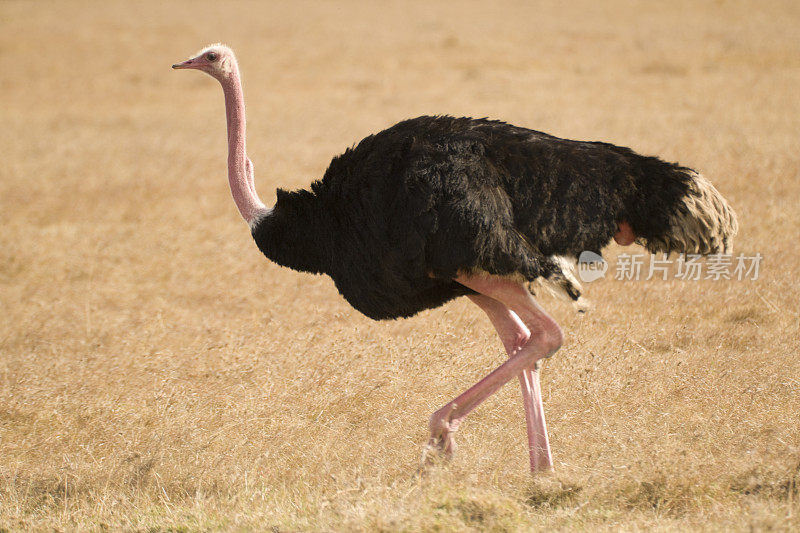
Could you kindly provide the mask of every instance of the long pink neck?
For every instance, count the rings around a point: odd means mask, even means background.
[[[252,167],[247,158],[246,151],[246,126],[244,100],[242,87],[237,64],[232,60],[230,75],[220,80],[224,93],[226,110],[228,141],[228,175],[232,196],[241,215],[251,227],[269,211],[256,194],[253,182]]]

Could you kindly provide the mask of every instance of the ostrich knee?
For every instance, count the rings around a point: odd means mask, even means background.
[[[524,350],[526,361],[525,368],[531,368],[541,360],[550,357],[562,346],[564,338],[562,330],[555,321],[549,320],[534,330],[524,347],[530,347],[530,350]]]
[[[564,339],[563,331],[558,324],[553,321],[547,331],[547,339],[544,343],[549,351],[547,357],[551,356],[563,345]]]

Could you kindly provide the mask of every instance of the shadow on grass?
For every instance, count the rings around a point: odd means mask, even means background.
[[[575,506],[578,502],[578,495],[583,491],[583,487],[578,484],[551,479],[537,479],[532,483],[528,489],[525,503],[529,506],[535,509],[552,509]]]

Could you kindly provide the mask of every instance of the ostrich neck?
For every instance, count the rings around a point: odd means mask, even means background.
[[[238,69],[234,63],[232,73],[221,81],[225,98],[228,141],[228,177],[232,195],[240,214],[251,227],[268,211],[257,195],[252,180],[252,167],[248,168],[248,161],[246,153],[246,124],[243,91]]]

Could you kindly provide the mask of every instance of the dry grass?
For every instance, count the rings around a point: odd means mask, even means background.
[[[800,361],[798,349],[800,150],[800,9],[796,1],[776,2],[428,3],[186,3],[0,2],[0,227],[0,529],[264,530],[722,530],[800,529]],[[223,99],[216,83],[198,74],[170,72],[169,64],[218,39],[239,50],[250,117],[250,148],[262,197],[272,202],[275,187],[301,187],[321,175],[330,157],[363,136],[410,116],[431,112],[495,117],[567,137],[606,140],[698,167],[727,195],[741,217],[737,251],[764,254],[763,274],[757,282],[596,282],[587,289],[596,309],[582,319],[560,302],[542,299],[568,332],[565,347],[544,369],[544,389],[558,474],[536,480],[527,475],[522,411],[517,386],[508,386],[473,414],[460,433],[460,454],[452,464],[417,473],[428,415],[504,359],[487,320],[466,300],[399,322],[374,323],[349,309],[328,279],[283,270],[260,258],[226,191]]]

